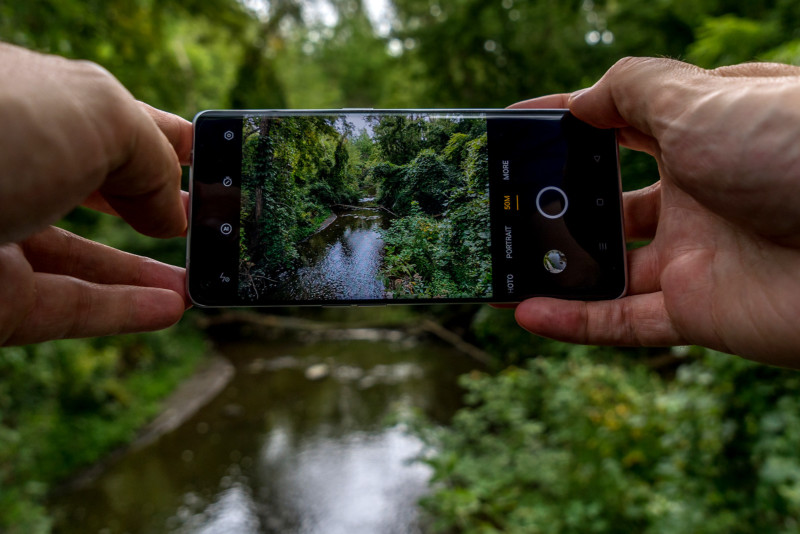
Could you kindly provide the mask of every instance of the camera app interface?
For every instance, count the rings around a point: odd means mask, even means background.
[[[607,192],[599,183],[575,187],[573,174],[597,173],[604,164],[616,175],[615,144],[612,156],[585,154],[585,161],[570,162],[569,136],[583,134],[560,113],[511,118],[482,113],[388,113],[294,114],[275,112],[199,121],[197,149],[212,143],[214,150],[196,151],[195,158],[207,158],[204,174],[195,176],[196,205],[203,206],[202,197],[215,198],[214,207],[192,217],[218,247],[219,256],[208,250],[211,267],[203,260],[205,284],[246,304],[321,303],[334,301],[419,300],[516,300],[532,294],[559,294],[596,285],[603,277],[602,255],[619,246],[604,235],[600,208],[620,216],[616,178]],[[575,229],[588,217],[595,217],[593,233]]]

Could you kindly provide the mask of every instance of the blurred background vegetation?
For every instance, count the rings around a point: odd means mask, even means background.
[[[3,0],[0,4],[0,39],[36,50],[99,62],[121,80],[136,98],[190,119],[199,109],[235,107],[498,107],[545,93],[570,91],[594,83],[617,59],[627,55],[669,56],[708,67],[753,60],[800,63],[800,4],[795,0],[450,0]],[[534,338],[516,327],[509,312],[473,307],[424,309],[493,354],[495,374],[464,377],[469,403],[446,429],[418,422],[418,431],[432,447],[427,460],[434,469],[433,494],[424,502],[436,529],[445,532],[753,532],[797,532],[800,513],[800,376],[695,348],[628,351],[567,346]],[[0,351],[0,532],[48,532],[50,522],[42,503],[53,485],[131,437],[158,409],[158,401],[195,368],[209,345],[190,313],[180,326],[161,333],[48,343]],[[180,265],[184,260],[183,240],[156,241],[139,236],[111,217],[79,209],[63,223],[66,228],[104,243]],[[623,179],[628,190],[658,178],[650,158],[623,151]]]

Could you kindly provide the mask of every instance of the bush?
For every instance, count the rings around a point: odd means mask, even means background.
[[[0,532],[17,533],[49,532],[50,524],[43,503],[49,489],[79,469],[96,461],[114,448],[130,441],[138,429],[158,412],[161,400],[191,373],[206,351],[206,344],[201,334],[182,325],[162,332],[86,340],[68,340],[4,349],[0,361]]]
[[[492,533],[577,533],[596,532],[693,533],[751,532],[757,528],[770,532],[797,532],[800,507],[800,455],[796,452],[800,429],[800,378],[795,373],[763,367],[729,356],[708,351],[699,360],[680,367],[674,381],[666,381],[643,366],[597,363],[584,356],[533,359],[523,368],[510,368],[495,377],[479,374],[462,377],[468,406],[457,413],[448,429],[418,423],[415,429],[430,447],[424,459],[433,469],[433,494],[423,501],[435,532]]]

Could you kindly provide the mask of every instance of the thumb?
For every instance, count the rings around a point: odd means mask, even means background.
[[[592,87],[573,93],[568,102],[569,109],[578,118],[599,128],[623,128],[630,126],[649,136],[658,137],[664,116],[683,109],[682,104],[692,92],[691,84],[687,83],[691,78],[703,76],[706,71],[689,64],[669,59],[628,57],[620,60]]]

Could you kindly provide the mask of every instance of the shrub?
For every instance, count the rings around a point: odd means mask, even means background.
[[[800,378],[795,373],[760,366],[709,350],[697,361],[681,366],[674,381],[667,381],[642,366],[598,363],[581,356],[533,359],[523,368],[510,368],[494,377],[476,373],[462,378],[467,404],[446,429],[418,423],[416,431],[430,447],[424,459],[434,470],[432,495],[423,501],[435,532],[492,533],[577,533],[596,532],[693,533],[751,532],[757,528],[771,532],[797,532],[800,507],[800,455],[796,452],[800,431]]]

